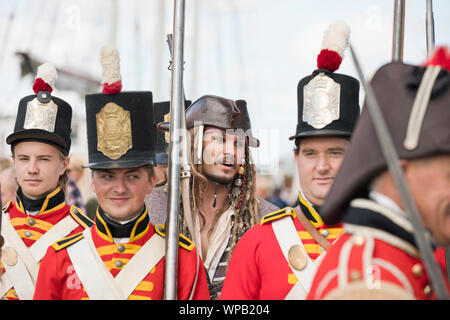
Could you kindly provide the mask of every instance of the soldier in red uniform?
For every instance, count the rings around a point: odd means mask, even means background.
[[[298,85],[298,122],[296,134],[289,139],[295,140],[296,149],[294,155],[298,168],[300,184],[299,205],[294,209],[289,207],[267,215],[262,219],[260,225],[255,226],[244,235],[233,252],[221,299],[305,299],[320,257],[343,231],[340,225],[333,226],[325,224],[319,215],[320,209],[343,159],[356,121],[360,111],[358,100],[359,92],[359,82],[352,77],[333,72],[338,69],[344,50],[348,44],[349,28],[344,22],[335,22],[326,33],[323,44],[324,48],[318,56],[318,69],[300,81]]]
[[[7,137],[6,142],[11,145],[12,156],[18,185],[15,202],[6,204],[3,209],[1,233],[5,241],[2,251],[1,268],[5,272],[0,279],[0,297],[14,300],[19,299],[27,300],[33,298],[40,262],[49,246],[60,238],[79,232],[91,225],[91,221],[76,207],[67,205],[65,201],[65,187],[67,180],[66,170],[70,160],[68,156],[71,144],[70,136],[72,111],[69,104],[51,94],[56,77],[56,69],[47,63],[40,66],[33,87],[35,94],[24,97],[19,103],[18,112],[13,133]]]
[[[336,242],[326,255],[315,276],[308,299],[431,299],[435,296],[414,236],[414,228],[404,206],[382,153],[369,113],[364,108],[346,157],[321,211],[325,222],[332,224],[342,220],[345,232]],[[374,92],[399,157],[406,180],[424,226],[429,231],[433,249],[450,245],[450,132],[448,128],[450,121],[450,51],[446,48],[439,48],[428,63],[418,66],[396,63],[390,63],[382,67],[376,72],[371,81]],[[443,249],[435,253],[443,264]]]
[[[92,171],[92,186],[99,204],[94,225],[83,232],[56,242],[48,250],[41,264],[34,299],[114,300],[135,299],[162,299],[165,268],[165,233],[163,225],[153,225],[149,219],[149,213],[144,202],[145,196],[151,192],[156,182],[153,169],[154,163],[154,153],[155,129],[153,125],[152,92],[121,92],[121,82],[118,63],[119,59],[118,53],[114,48],[106,47],[102,49],[103,79],[103,93],[86,95],[86,114],[88,134],[89,162],[88,166]],[[180,235],[180,243],[178,251],[178,299],[208,299],[209,295],[205,273],[195,248],[190,240]]]

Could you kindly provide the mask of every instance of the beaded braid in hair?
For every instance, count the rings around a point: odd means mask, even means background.
[[[258,203],[255,194],[255,190],[256,172],[254,164],[252,163],[248,145],[246,145],[245,154],[245,162],[240,165],[236,179],[234,181],[234,185],[229,196],[233,207],[235,208],[235,212],[231,234],[232,237],[230,245],[230,252],[232,252],[236,244],[246,231],[258,223],[259,218],[258,211]]]

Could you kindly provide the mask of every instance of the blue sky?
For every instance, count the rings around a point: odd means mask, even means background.
[[[297,120],[297,104],[296,89],[298,81],[316,68],[315,61],[321,47],[323,33],[334,20],[344,20],[351,28],[350,40],[355,47],[367,76],[391,60],[394,0],[342,0],[338,1],[282,0],[186,0],[185,66],[184,83],[187,98],[193,100],[205,94],[214,94],[233,99],[247,99],[252,123],[262,143],[260,150],[254,154],[256,163],[268,172],[277,174],[278,159],[291,158],[292,143],[287,138],[294,133]],[[37,56],[62,67],[68,67],[100,78],[99,52],[101,46],[108,43],[111,0],[1,0],[0,15],[0,36],[2,40],[0,68],[0,80],[2,87],[2,115],[15,114],[20,97],[31,93],[31,78],[20,79],[18,58],[13,55],[16,50],[30,50]],[[167,69],[169,56],[165,40],[166,34],[172,32],[173,1],[145,0],[117,0],[118,10],[116,44],[121,54],[121,66],[124,90],[148,90],[153,92],[155,101],[168,100],[170,73]],[[405,63],[421,63],[426,55],[425,18],[426,0],[406,1],[404,59]],[[450,2],[446,0],[433,0],[437,44],[448,44],[450,29]],[[76,117],[84,118],[84,98],[71,92],[55,90],[55,94],[71,102]],[[356,76],[349,53],[338,72]],[[16,14],[8,34],[6,32],[11,11]]]

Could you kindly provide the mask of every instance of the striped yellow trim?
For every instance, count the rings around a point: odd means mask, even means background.
[[[96,230],[98,235],[103,239],[109,242],[114,242],[112,235],[106,223],[99,213],[98,209],[97,207],[96,219],[98,219],[104,226],[107,233],[106,237],[100,230],[99,231],[96,224]]]
[[[137,290],[142,291],[146,291],[148,292],[153,291],[154,287],[154,283],[150,281],[143,281],[134,289]]]
[[[296,276],[292,273],[291,273],[289,274],[288,275],[288,284],[296,284],[298,280]]]
[[[140,234],[136,235],[135,234],[137,228],[140,222],[145,219],[148,213],[147,210],[147,208],[145,208],[145,213],[141,215],[141,216],[136,222],[133,227],[130,237],[130,242],[136,241],[137,240],[143,237],[148,231],[150,224],[147,224],[146,228]]]
[[[44,211],[47,207],[49,201],[51,197],[55,196],[61,189],[61,188],[59,185],[55,190],[48,194],[45,199],[40,211],[39,214],[48,213]],[[52,209],[47,212],[50,212],[54,211],[56,210]],[[61,206],[61,204],[57,206],[57,207]],[[64,203],[65,202],[61,203],[64,204]]]
[[[304,244],[305,250],[308,252],[306,253],[315,254],[320,254],[324,251],[320,248],[320,245],[318,244]]]
[[[44,234],[33,230],[21,229],[20,230],[16,230],[20,237],[23,239],[37,240]],[[25,236],[25,232],[26,232],[29,231],[31,232],[31,236],[27,237]]]
[[[53,224],[47,222],[33,217],[29,217],[25,218],[12,218],[11,220],[11,224],[14,226],[29,225],[28,221],[32,218],[35,222],[35,224],[31,227],[36,228],[46,231],[50,230],[53,226]]]
[[[311,206],[306,200],[302,198],[300,191],[298,194],[299,200],[301,203],[307,207],[309,211],[316,221],[317,222],[311,221],[310,221],[313,225],[313,226],[317,228],[318,228],[325,224],[319,214],[315,211],[315,209],[311,207]]]
[[[48,214],[54,212],[63,208],[66,204],[67,203],[63,202],[62,203],[49,210],[42,212],[39,213],[39,215],[44,214]]]
[[[261,219],[261,225],[262,225],[271,221],[277,220],[283,217],[291,215],[295,220],[296,216],[295,211],[294,209],[290,207],[286,207],[278,211],[273,212],[266,215]]]
[[[18,211],[22,213],[25,213],[22,203],[20,200],[20,199],[17,195],[16,193],[16,200],[17,200],[16,204],[15,204]]]
[[[97,250],[100,256],[117,253],[122,254],[136,254],[142,246],[127,243],[125,244],[114,244],[98,247]],[[122,252],[119,252],[117,249],[119,245],[123,245],[126,249]]]
[[[128,300],[153,300],[150,297],[138,295],[130,295],[128,298]]]
[[[337,237],[343,233],[343,228],[328,228],[324,229],[318,230],[319,232],[322,230],[327,230],[329,231],[329,235],[326,237],[324,238],[330,239],[332,240],[337,238]],[[313,238],[309,232],[305,231],[298,231],[298,234],[301,239],[309,240]]]
[[[313,239],[310,233],[306,231],[299,231],[297,232],[300,238],[303,239],[308,240],[306,239],[310,240],[308,239]]]

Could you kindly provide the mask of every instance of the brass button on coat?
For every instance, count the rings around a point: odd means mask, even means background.
[[[34,226],[36,223],[35,219],[31,218],[28,220],[28,224],[31,226]]]
[[[25,233],[25,237],[29,238],[32,234],[30,230],[29,232],[28,229]]]
[[[117,249],[119,252],[124,252],[125,250],[125,246],[121,244],[121,245],[118,246]]]
[[[422,268],[421,264],[418,263],[414,265],[411,270],[414,276],[415,275],[416,277],[420,277],[421,276],[423,271],[423,266]]]

